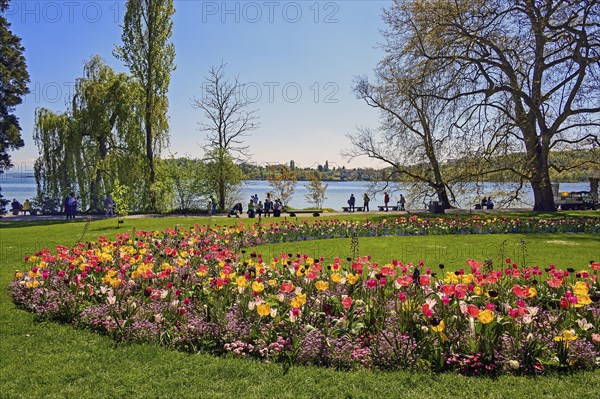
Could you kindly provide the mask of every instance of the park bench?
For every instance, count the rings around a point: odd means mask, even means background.
[[[400,208],[396,205],[397,206],[388,205],[388,210],[394,211],[398,211],[399,209]],[[385,205],[381,206],[382,205],[378,206],[378,210],[381,211],[385,211],[386,208]]]
[[[356,206],[355,205],[354,210],[358,212],[362,212],[363,211],[363,207],[361,206]],[[350,207],[348,206],[346,207],[342,207],[343,212],[350,212]]]
[[[311,209],[313,210],[307,209],[302,209],[300,210],[288,210],[284,211],[286,212],[292,217],[293,217],[297,214],[305,214],[309,213],[315,215],[315,216],[319,216],[323,211],[322,209]]]

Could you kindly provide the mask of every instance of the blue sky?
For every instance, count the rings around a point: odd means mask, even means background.
[[[358,159],[349,163],[339,152],[349,145],[346,136],[361,126],[376,127],[378,114],[352,94],[352,81],[356,75],[370,74],[383,53],[377,46],[382,40],[380,32],[384,27],[381,17],[382,9],[391,3],[387,1],[214,1],[176,0],[173,37],[176,48],[176,70],[173,74],[169,91],[170,143],[169,151],[178,155],[201,156],[204,137],[196,128],[203,115],[191,107],[191,99],[202,95],[202,86],[209,67],[225,61],[227,76],[239,75],[240,80],[248,84],[247,96],[255,98],[261,125],[246,141],[253,155],[253,161],[260,164],[295,160],[299,166],[312,166],[329,160],[330,164],[349,167],[373,165],[368,159]],[[66,101],[72,92],[75,79],[82,75],[84,63],[95,54],[102,56],[108,64],[119,71],[125,71],[124,66],[111,55],[115,44],[120,44],[121,28],[126,2],[117,0],[85,1],[20,1],[12,0],[7,15],[14,32],[22,38],[31,79],[30,93],[17,111],[23,129],[22,133],[26,147],[11,154],[16,168],[31,169],[38,152],[32,139],[34,109],[44,106],[55,111],[66,111]]]

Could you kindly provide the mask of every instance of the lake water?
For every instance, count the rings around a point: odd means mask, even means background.
[[[347,201],[351,194],[355,194],[357,206],[362,206],[363,194],[368,191],[372,183],[361,181],[332,181],[323,183],[328,185],[323,207],[328,208],[339,209],[343,206],[347,206]],[[15,198],[22,202],[26,199],[33,199],[36,194],[36,188],[34,176],[30,173],[5,173],[0,175],[0,186],[2,195],[11,201]],[[261,200],[265,198],[266,193],[272,190],[267,181],[250,180],[245,182],[241,192],[242,202],[246,203],[252,195],[257,194]],[[305,198],[308,193],[306,186],[307,182],[299,181],[294,192],[290,205],[295,208],[305,208],[311,206]],[[533,194],[528,186],[523,193],[519,202],[511,204],[511,207],[531,207],[533,202]],[[560,191],[580,191],[589,190],[589,183],[561,183]],[[485,183],[482,192],[496,199],[495,194],[499,188],[508,188],[510,184],[503,184]],[[483,195],[473,192],[459,198],[459,205],[464,208],[470,208],[476,201],[476,197]],[[383,205],[383,192],[371,196],[371,208],[375,210],[377,205]],[[398,190],[392,193],[390,204],[395,204],[401,192],[406,196],[406,192],[401,185]],[[412,208],[423,208],[424,206],[421,199],[420,203],[411,204]]]

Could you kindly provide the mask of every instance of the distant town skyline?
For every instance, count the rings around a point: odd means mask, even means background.
[[[293,159],[299,167],[314,167],[328,159],[331,166],[352,168],[380,166],[365,157],[348,163],[339,153],[350,145],[346,135],[355,133],[358,127],[377,127],[379,114],[353,95],[352,84],[357,75],[370,75],[383,53],[376,45],[383,41],[379,31],[385,27],[381,19],[382,10],[390,1],[317,1],[251,2],[231,1],[221,2],[176,0],[173,35],[177,68],[173,74],[169,92],[170,146],[162,155],[201,157],[204,135],[196,129],[203,115],[191,107],[191,99],[202,97],[202,88],[209,66],[225,63],[227,77],[237,77],[248,85],[241,94],[254,101],[262,125],[245,140],[253,155],[251,161],[257,164],[286,163]],[[46,2],[12,0],[7,15],[12,31],[22,38],[31,79],[30,92],[17,110],[26,147],[11,154],[15,168],[32,170],[37,151],[33,138],[35,108],[45,107],[57,112],[66,111],[75,80],[82,76],[84,63],[97,53],[115,70],[126,72],[126,68],[112,56],[114,46],[121,43],[121,26],[125,10],[125,1]]]

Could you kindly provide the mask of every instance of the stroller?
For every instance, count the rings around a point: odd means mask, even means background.
[[[241,213],[243,213],[243,209],[242,204],[238,202],[233,206],[227,216],[229,217],[234,216],[239,218]]]

